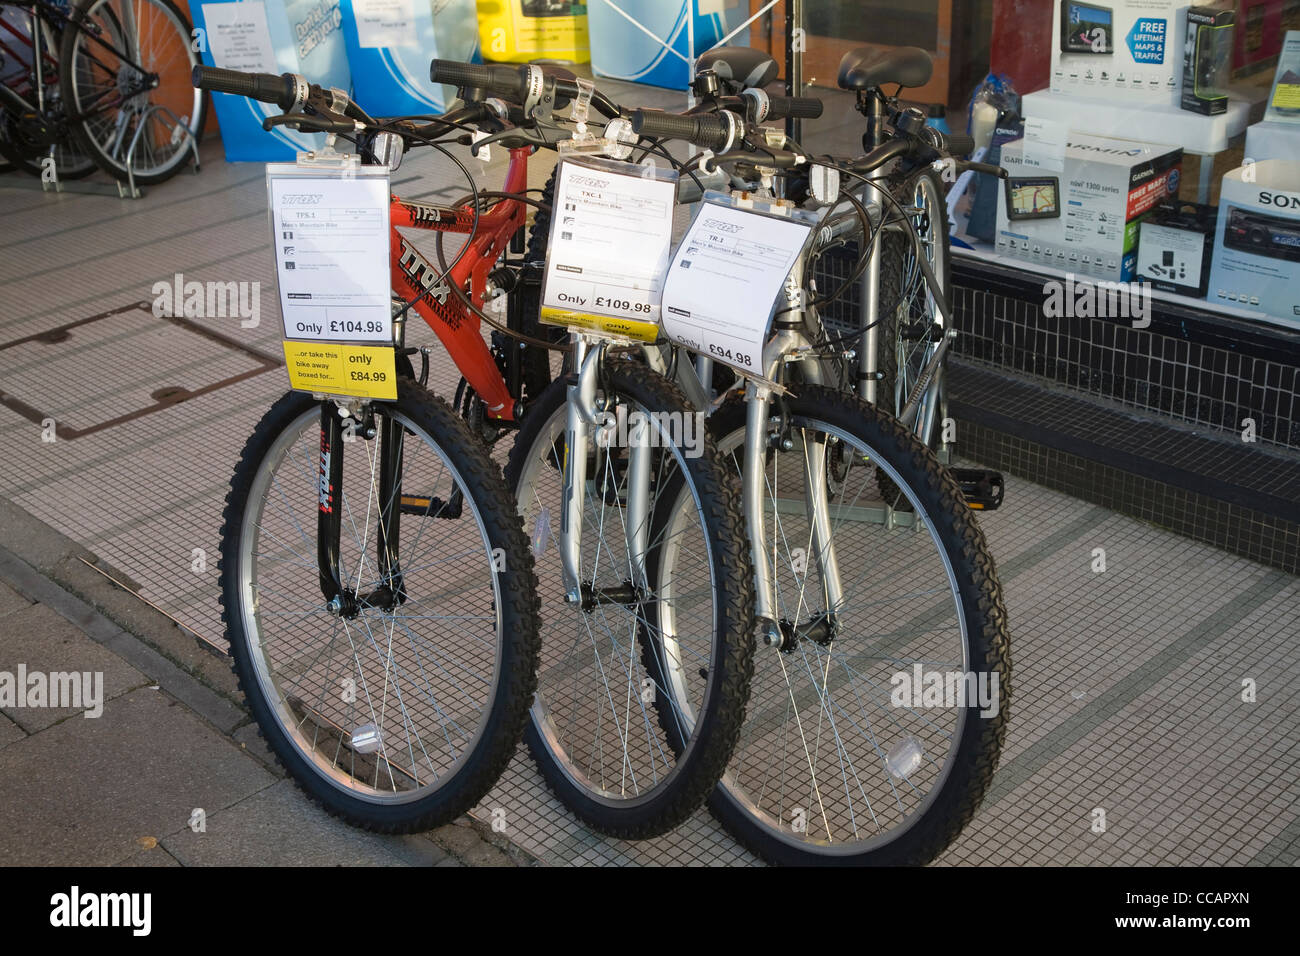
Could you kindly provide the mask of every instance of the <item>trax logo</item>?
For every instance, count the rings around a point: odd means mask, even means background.
[[[441,305],[445,305],[450,294],[450,287],[439,279],[439,273],[430,266],[406,240],[402,239],[399,266],[415,286],[423,287],[425,300],[431,302],[435,300]]]
[[[332,487],[329,481],[331,458],[331,451],[326,433],[322,429],[320,448],[320,463],[318,481],[319,507],[320,511],[327,514],[332,511]]]
[[[1264,191],[1260,192],[1258,201],[1264,205],[1269,205],[1276,208],[1293,209],[1300,209],[1300,195],[1276,194]]]
[[[433,205],[414,203],[405,203],[414,223],[439,223],[442,219],[441,208]]]

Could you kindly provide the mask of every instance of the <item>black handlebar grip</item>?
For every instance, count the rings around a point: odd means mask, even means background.
[[[430,78],[432,82],[450,85],[460,89],[479,89],[515,101],[522,101],[526,91],[527,67],[474,64],[457,61],[433,59],[430,66]]]
[[[769,110],[766,120],[780,120],[788,117],[814,119],[822,117],[824,105],[820,99],[813,97],[790,97],[775,95],[769,95]]]
[[[702,148],[717,151],[727,147],[732,136],[732,124],[736,120],[729,114],[682,115],[653,110],[636,110],[631,113],[633,131],[648,138],[684,140]]]
[[[956,133],[946,134],[937,131],[939,139],[939,148],[946,154],[950,156],[966,156],[973,152],[975,148],[974,138],[968,135]]]
[[[283,111],[293,106],[295,99],[295,85],[292,74],[249,73],[201,65],[193,67],[191,76],[192,84],[196,88],[242,96],[277,105]]]

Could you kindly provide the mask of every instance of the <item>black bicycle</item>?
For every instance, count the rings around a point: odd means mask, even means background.
[[[165,181],[186,165],[193,152],[189,141],[201,131],[206,113],[204,96],[188,82],[191,69],[200,62],[192,47],[192,27],[184,13],[169,0],[20,0],[0,5],[0,154],[16,166],[39,176],[47,171],[49,158],[59,179],[80,178],[98,167],[123,182],[147,185]]]

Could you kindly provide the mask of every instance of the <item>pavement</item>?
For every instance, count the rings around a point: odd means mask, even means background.
[[[355,829],[335,819],[303,797],[273,759],[244,708],[226,656],[202,644],[163,614],[110,580],[121,574],[63,535],[5,501],[0,501],[0,673],[89,672],[103,677],[93,717],[83,708],[0,706],[0,866],[512,866],[533,864],[532,857],[468,817],[421,835],[386,836]]]

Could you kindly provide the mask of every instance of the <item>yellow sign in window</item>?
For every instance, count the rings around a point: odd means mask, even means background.
[[[396,395],[395,351],[391,346],[351,345],[286,340],[283,344],[291,386],[295,390],[333,395],[395,401]]]

